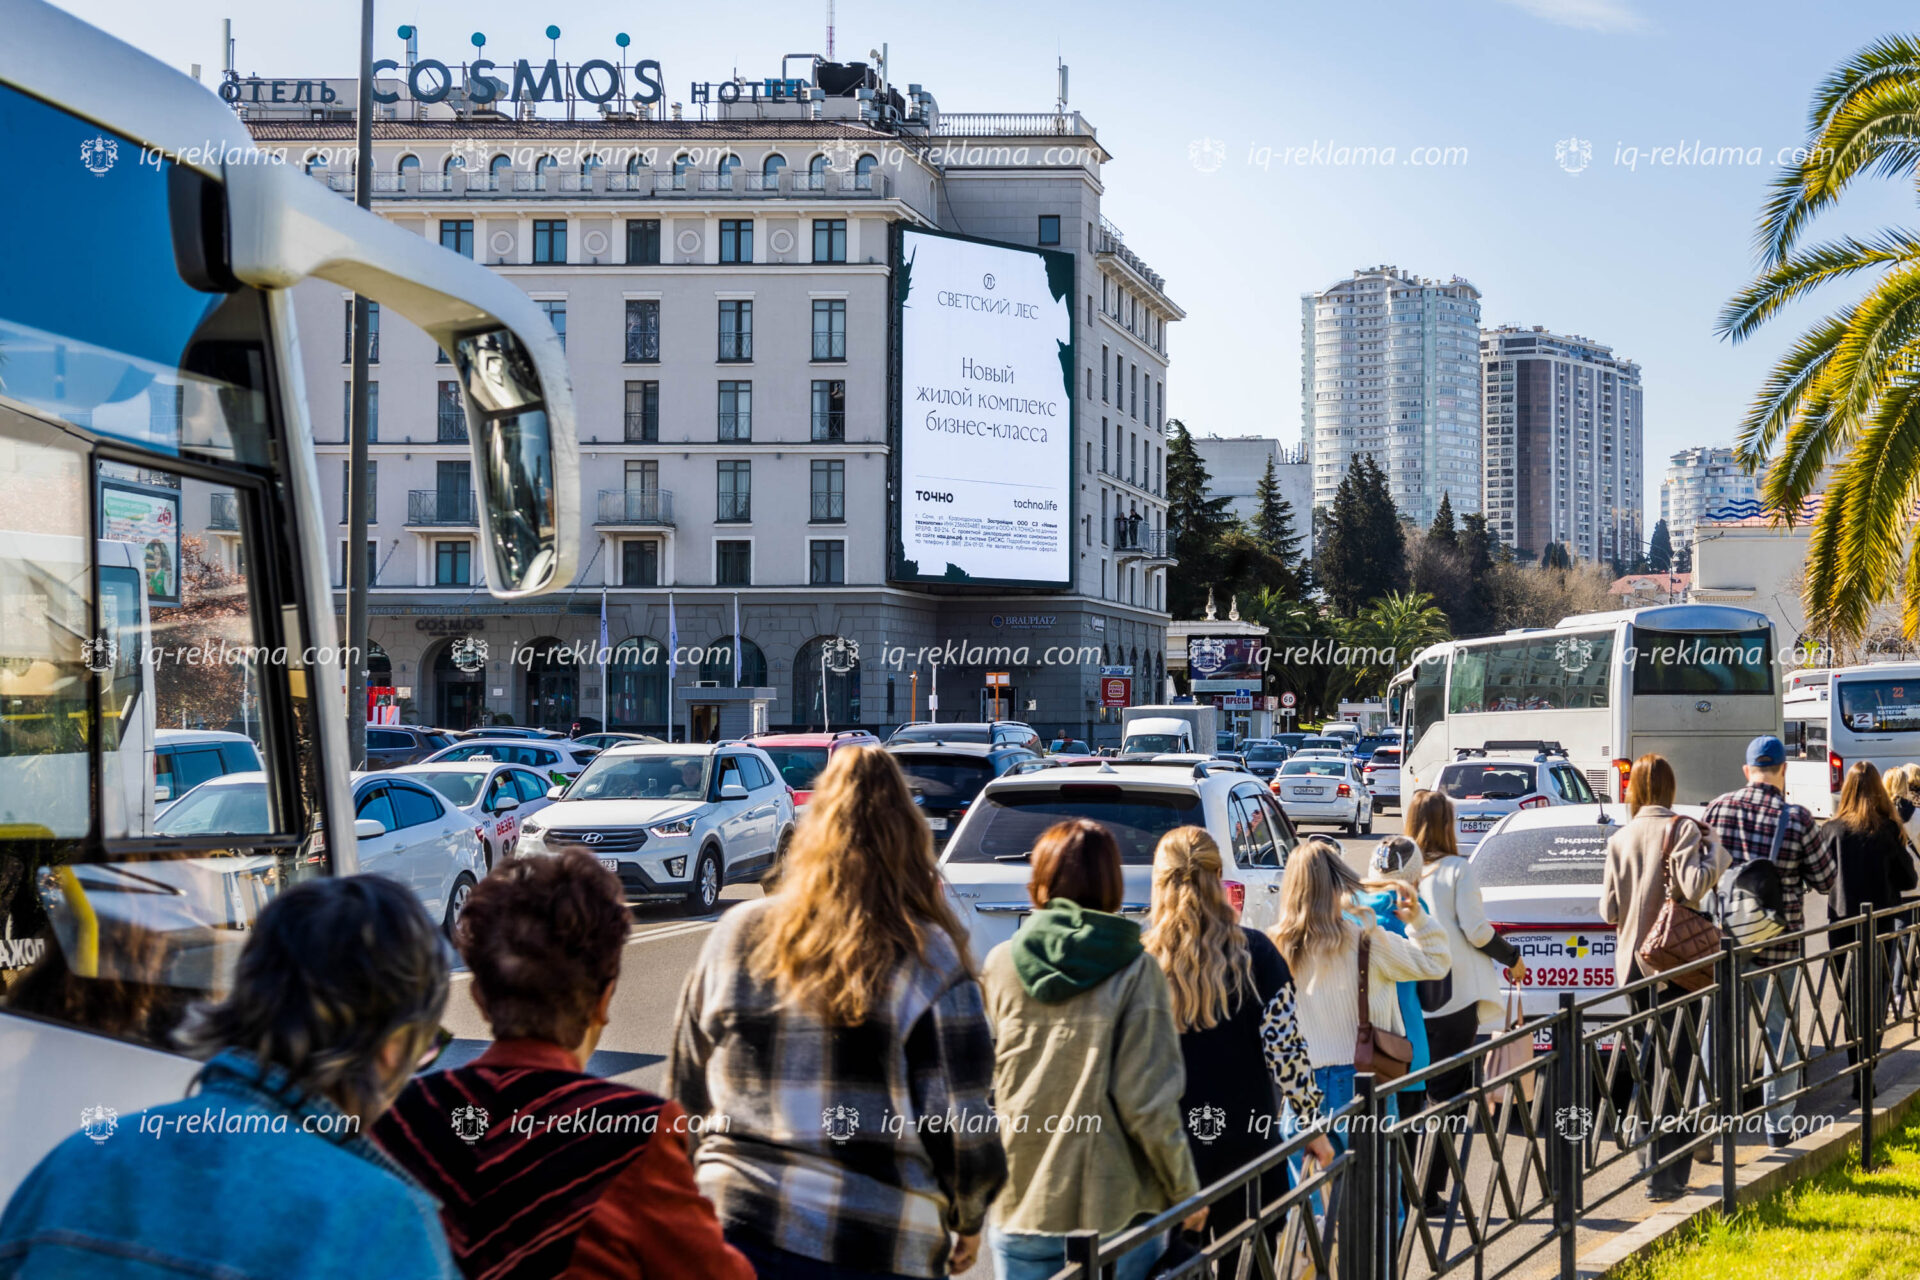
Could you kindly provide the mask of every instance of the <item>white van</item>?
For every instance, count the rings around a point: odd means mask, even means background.
[[[154,735],[154,799],[157,817],[192,788],[213,778],[241,772],[256,772],[263,768],[257,748],[247,736],[238,732],[189,730],[157,730]]]
[[[1920,762],[1920,663],[1887,663],[1837,668],[1824,672],[1797,673],[1783,699],[1783,738],[1787,751],[1787,794],[1822,819],[1832,815],[1846,771],[1859,760],[1869,760],[1883,772],[1896,765]]]

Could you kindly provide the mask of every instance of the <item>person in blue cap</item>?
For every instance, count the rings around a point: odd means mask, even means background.
[[[1817,821],[1805,807],[1789,802],[1785,794],[1786,750],[1780,738],[1769,734],[1754,738],[1747,746],[1744,770],[1746,786],[1716,798],[1706,809],[1705,821],[1731,856],[1733,866],[1768,858],[1778,867],[1788,930],[1784,940],[1765,944],[1747,958],[1748,967],[1773,966],[1802,958],[1803,945],[1796,935],[1805,928],[1803,900],[1807,891],[1830,892],[1837,874],[1837,862],[1831,845],[1816,838]],[[1796,1039],[1789,1031],[1799,970],[1790,968],[1764,979],[1765,1031],[1780,1072],[1762,1086],[1769,1146],[1782,1147],[1791,1142],[1795,1105],[1790,1096],[1800,1088],[1802,1073]]]

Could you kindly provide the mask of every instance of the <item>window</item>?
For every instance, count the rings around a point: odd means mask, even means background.
[[[399,825],[386,786],[380,785],[361,797],[356,806],[356,818],[372,819],[380,823],[384,831],[397,830]]]
[[[1045,246],[1056,246],[1060,244],[1060,229],[1061,221],[1059,215],[1040,215],[1038,219],[1038,244]]]
[[[1128,379],[1130,405],[1129,410],[1130,416],[1137,418],[1139,405],[1138,385],[1140,369],[1137,363],[1130,367]]]
[[[751,562],[752,542],[745,540],[720,540],[715,542],[715,585],[726,587],[751,585]]]
[[[660,359],[660,302],[656,300],[627,300],[626,305],[626,337],[625,360],[630,363],[657,363]]]
[[[402,828],[422,825],[436,821],[441,817],[443,810],[438,800],[429,792],[422,788],[397,784],[389,784],[389,791]]]
[[[368,381],[368,442],[378,442],[379,406],[379,381]],[[352,390],[351,379],[343,382],[343,411],[342,442],[351,440]]]
[[[659,543],[652,540],[627,540],[622,543],[622,561],[621,584],[628,587],[657,587],[659,583]]]
[[[495,190],[500,189],[500,181],[511,174],[512,164],[510,158],[504,155],[498,155],[489,164],[489,188]]]
[[[661,261],[661,225],[659,219],[634,219],[627,221],[627,263],[633,265],[658,265]]]
[[[1603,708],[1608,706],[1614,637],[1609,633],[1573,633],[1553,637],[1520,639],[1462,649],[1454,654],[1446,712],[1450,715],[1482,712]]]
[[[1101,542],[1103,546],[1109,544],[1108,503],[1108,494],[1103,490],[1100,495],[1101,511],[1101,529],[1102,533]]]
[[[377,586],[377,572],[379,567],[378,544],[377,539],[368,539],[366,546],[368,587]],[[349,541],[343,539],[338,543],[340,572],[338,585],[343,587],[347,586]]]
[[[565,299],[536,300],[537,304],[549,320],[564,351],[566,344],[567,331],[566,326],[567,308]]]
[[[809,585],[843,585],[845,580],[844,571],[844,541],[837,539],[827,540],[811,540],[809,546]]]
[[[857,190],[870,190],[873,186],[874,173],[878,164],[876,157],[866,153],[856,160],[854,168],[854,185]]]
[[[812,359],[816,361],[842,360],[846,358],[845,342],[846,334],[846,302],[842,299],[815,299],[812,304]]]
[[[1769,634],[1759,633],[1657,631],[1635,625],[1631,641],[1634,657],[1633,688],[1634,695],[1765,695],[1773,693],[1771,640]]]
[[[812,384],[812,417],[811,438],[816,441],[843,441],[845,437],[845,382],[841,380],[814,380]]]
[[[721,219],[720,224],[719,262],[724,263],[750,263],[754,260],[753,237],[753,221],[749,219]]]
[[[767,156],[763,163],[762,176],[765,185],[770,186],[777,182],[778,174],[787,168],[787,162],[783,156],[776,152]]]
[[[624,468],[624,478],[626,491],[630,493],[641,492],[657,492],[659,488],[659,462],[654,459],[628,459]]]
[[[717,438],[722,442],[737,441],[750,441],[752,437],[752,383],[748,381],[724,381],[719,382]]]
[[[441,443],[467,443],[469,438],[463,400],[458,382],[449,379],[437,382],[436,411],[436,440]]]
[[[440,246],[470,258],[474,257],[474,224],[472,219],[444,219],[440,221]]]
[[[369,300],[366,305],[368,310],[369,363],[379,364],[380,305],[376,302]],[[354,344],[353,322],[354,300],[350,298],[345,300],[343,363],[352,363]]]
[[[464,540],[443,540],[435,542],[435,586],[471,586],[471,544]]]
[[[690,170],[690,161],[687,155],[683,154],[675,156],[671,166],[672,184],[673,190],[686,190],[687,176]]]
[[[719,190],[732,190],[734,186],[733,176],[741,166],[741,159],[735,155],[726,155],[720,159],[716,167]]]
[[[533,223],[533,262],[537,264],[564,264],[567,260],[567,222],[563,219],[535,219]]]
[[[625,412],[624,416],[625,438],[626,442],[654,443],[658,441],[659,423],[659,381],[626,381],[625,386]]]
[[[732,522],[744,522],[751,520],[751,463],[743,460],[722,460],[717,463],[717,521]]]
[[[826,155],[816,155],[810,160],[808,169],[807,188],[811,190],[824,190],[828,164]]]
[[[719,347],[718,360],[724,362],[746,362],[752,360],[752,301],[725,299],[719,302]]]
[[[843,522],[845,518],[845,463],[841,460],[813,460],[811,464],[811,522]]]
[[[847,261],[846,219],[818,219],[813,221],[813,261],[817,263],[843,263]]]
[[[378,459],[369,459],[367,475],[368,507],[368,524],[377,523],[378,506],[377,499]],[[346,524],[349,519],[349,507],[351,476],[351,462],[342,461],[342,474],[341,523]]]
[[[1101,402],[1109,402],[1109,348],[1103,344],[1101,351]]]

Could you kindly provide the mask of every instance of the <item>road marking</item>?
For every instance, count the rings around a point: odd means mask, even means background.
[[[623,946],[629,946],[637,943],[689,936],[709,930],[717,923],[718,916],[634,929]],[[462,966],[449,974],[450,981],[458,981],[472,978],[472,971]]]

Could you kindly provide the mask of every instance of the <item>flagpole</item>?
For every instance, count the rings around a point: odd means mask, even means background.
[[[600,669],[601,705],[600,730],[605,733],[609,728],[608,645],[609,637],[607,615],[607,589],[603,584],[600,618],[598,659]]]

